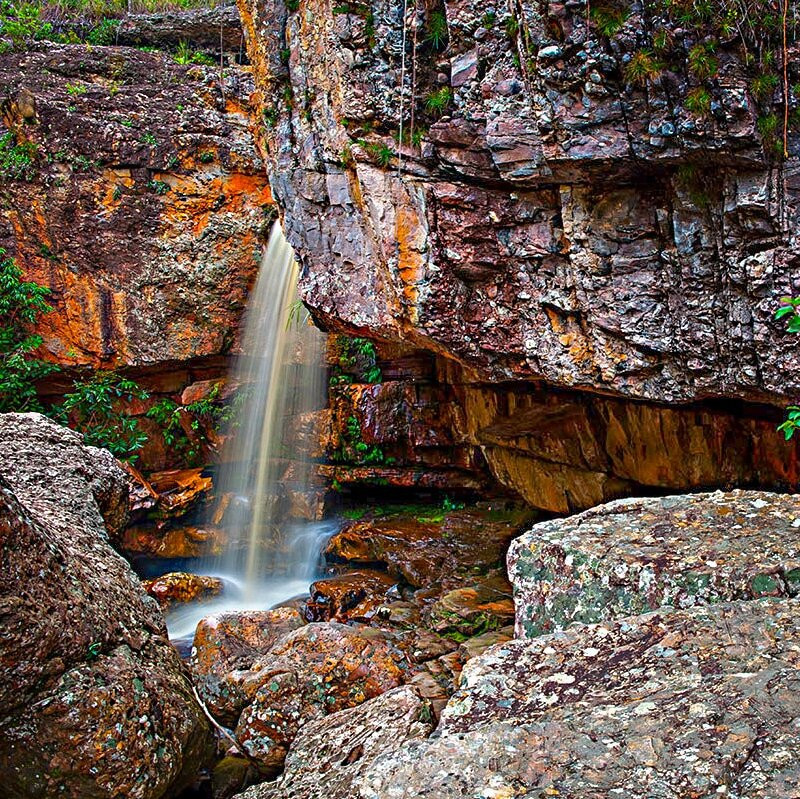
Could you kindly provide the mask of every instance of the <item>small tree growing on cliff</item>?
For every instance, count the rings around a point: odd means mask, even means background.
[[[0,248],[0,412],[23,411],[42,411],[35,387],[36,381],[57,370],[56,366],[40,359],[32,353],[42,344],[42,337],[32,332],[33,327],[40,316],[52,310],[45,299],[50,290],[33,282],[22,281],[22,272],[13,259],[6,256],[6,251]]]

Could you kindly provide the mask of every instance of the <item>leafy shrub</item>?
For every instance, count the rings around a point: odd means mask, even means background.
[[[105,18],[92,28],[86,37],[86,43],[97,46],[107,46],[115,43],[120,22],[118,19],[109,18]]]
[[[122,460],[133,462],[138,458],[138,450],[147,442],[147,435],[141,430],[139,421],[124,409],[125,405],[134,401],[147,399],[150,395],[138,386],[136,382],[120,375],[116,371],[101,370],[85,380],[76,381],[71,392],[65,394],[63,403],[53,411],[58,420],[82,433],[87,444],[106,448]]]
[[[192,64],[211,66],[215,66],[216,62],[214,58],[202,52],[192,49],[187,40],[181,40],[178,45],[173,57],[176,62],[183,65]]]
[[[43,19],[41,4],[32,2],[10,2],[10,0],[3,0],[0,4],[0,35],[10,37],[17,46],[29,40],[47,39],[52,33],[52,24]]]
[[[25,140],[18,142],[16,135],[10,131],[0,138],[0,178],[7,180],[32,180],[35,174],[34,163],[38,151],[35,143]]]
[[[785,319],[787,323],[787,331],[795,334],[800,333],[800,303],[800,297],[783,296],[780,300],[780,306],[775,313],[775,319]],[[800,427],[800,406],[790,404],[787,408],[787,416],[785,421],[776,428],[784,434],[785,440],[789,441]]]
[[[22,272],[13,259],[7,257],[4,250],[0,248],[0,412],[42,410],[35,387],[36,381],[56,371],[57,367],[34,356],[33,352],[42,344],[42,337],[32,332],[32,328],[41,315],[48,313],[52,310],[45,299],[50,290],[33,282],[21,281]]]
[[[218,431],[225,423],[238,421],[236,415],[241,409],[245,397],[237,397],[232,404],[224,404],[219,400],[220,385],[216,384],[206,397],[183,406],[169,398],[163,398],[147,411],[146,416],[155,421],[159,425],[166,444],[171,447],[190,465],[197,465],[202,462],[206,454],[214,445],[208,430]]]

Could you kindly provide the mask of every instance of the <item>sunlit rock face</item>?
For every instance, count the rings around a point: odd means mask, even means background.
[[[252,79],[245,69],[227,65],[221,81],[219,68],[178,64],[169,54],[128,48],[39,43],[22,52],[10,51],[0,56],[0,82],[4,87],[0,137],[8,132],[33,153],[29,167],[16,177],[3,176],[0,246],[17,259],[26,276],[50,288],[53,312],[42,317],[40,325],[48,357],[63,364],[158,366],[225,353],[231,346],[257,265],[271,211],[271,194],[250,127]]]
[[[687,98],[697,81],[689,76],[685,53],[695,42],[689,29],[634,13],[610,41],[588,23],[584,4],[522,2],[514,13],[469,0],[442,4],[450,39],[438,52],[430,41],[431,20],[422,18],[415,34],[413,9],[408,12],[406,69],[402,69],[402,5],[374,1],[352,10],[320,0],[304,0],[290,13],[280,0],[239,1],[264,112],[272,186],[290,239],[303,258],[302,292],[318,318],[333,328],[367,330],[378,336],[411,341],[468,365],[480,379],[542,379],[554,385],[672,403],[720,396],[781,403],[800,387],[800,365],[787,351],[780,324],[771,319],[780,296],[799,290],[797,260],[798,173],[793,159],[776,166],[774,141],[763,143],[756,121],[770,109],[752,97],[735,39],[721,43],[709,113],[691,112]],[[663,73],[644,88],[624,81],[625,64],[658,25],[665,23],[675,44]],[[417,103],[414,125],[422,143],[403,145],[399,164],[396,139],[404,109],[404,135],[409,134],[412,84]],[[440,112],[424,111],[425,102],[444,85],[454,97]],[[790,80],[796,80],[793,51],[789,53]],[[794,134],[789,136],[789,155],[798,150]]]

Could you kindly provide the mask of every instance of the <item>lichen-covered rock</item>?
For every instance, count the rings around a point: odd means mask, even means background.
[[[346,709],[304,726],[293,743],[287,756],[284,772],[276,782],[257,786],[240,795],[240,799],[351,799],[359,795],[364,774],[373,763],[408,741],[425,738],[431,730],[429,706],[411,687],[404,686],[389,691],[354,708]]]
[[[380,630],[363,627],[357,628],[330,622],[309,624],[289,634],[241,677],[242,688],[252,700],[242,713],[236,728],[236,736],[249,753],[268,770],[280,770],[291,742],[303,725],[332,713],[358,705],[404,683],[408,675],[408,667],[402,652],[391,644]]]
[[[500,644],[466,664],[460,689],[445,708],[435,738],[410,743],[376,761],[362,778],[357,796],[361,799],[463,798],[476,796],[497,798],[569,796],[574,799],[622,796],[663,797],[667,799],[725,796],[735,799],[789,799],[800,792],[800,700],[800,658],[795,642],[800,631],[797,600],[766,599],[654,613],[591,626],[575,625],[562,633]]]
[[[126,475],[107,452],[83,446],[79,435],[35,414],[0,415],[0,609],[4,632],[0,646],[0,764],[4,795],[17,799],[50,796],[102,799],[123,795],[143,799],[157,799],[190,783],[210,753],[211,735],[179,657],[169,642],[157,604],[147,596],[127,563],[110,547],[103,519],[107,518],[113,531],[122,521],[127,490]]]
[[[47,519],[48,527],[54,527],[67,538],[71,536],[72,527],[82,529],[90,526],[91,534],[115,542],[123,531],[128,518],[129,483],[117,460],[107,450],[86,446],[80,434],[55,423],[38,413],[0,413],[0,475],[8,480],[16,497],[35,517]]]
[[[162,610],[166,610],[175,604],[206,600],[218,595],[223,591],[223,580],[214,577],[183,572],[171,572],[162,576],[144,581],[143,586],[147,593],[157,601]]]
[[[304,622],[300,612],[293,608],[278,608],[273,610],[263,611],[222,613],[209,616],[200,621],[195,632],[190,665],[199,694],[214,716],[223,723],[234,725],[247,700],[233,674],[251,669],[255,661],[262,657],[286,634],[302,626]]]
[[[541,523],[513,542],[508,557],[509,574],[514,585],[517,636],[531,637],[566,626],[575,621],[590,622],[647,612],[663,605],[684,606],[767,596],[794,596],[800,593],[800,504],[796,496],[746,491],[735,491],[648,499],[619,500],[572,517]]]

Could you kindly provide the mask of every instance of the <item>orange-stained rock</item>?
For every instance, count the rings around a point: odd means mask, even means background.
[[[28,278],[50,287],[52,311],[39,324],[46,357],[68,365],[169,364],[228,351],[235,344],[240,316],[256,271],[273,200],[250,126],[252,79],[248,71],[228,64],[222,82],[217,68],[178,64],[168,53],[43,42],[0,54],[0,84],[11,102],[24,90],[35,98],[35,125],[9,111],[4,126],[36,148],[29,180],[3,180],[6,204],[0,216],[0,245],[16,258]]]
[[[129,478],[129,512],[132,519],[140,518],[155,507],[158,501],[158,494],[149,482],[139,470],[128,462],[122,461],[120,463],[127,473]]]
[[[205,380],[192,383],[184,388],[181,394],[180,401],[181,405],[188,405],[207,398],[216,391],[219,392],[221,384],[221,380]]]
[[[138,554],[145,554],[163,558],[195,558],[221,554],[228,537],[224,531],[213,526],[197,527],[191,525],[161,526],[154,524],[140,524],[126,529],[120,543],[120,548],[129,555]]]
[[[245,702],[245,695],[229,677],[232,672],[250,670],[254,661],[266,654],[281,637],[305,624],[301,614],[294,608],[278,608],[274,610],[215,614],[202,620],[196,628],[190,665],[198,692],[209,709],[220,722],[229,725],[234,725]]]
[[[150,485],[159,495],[158,511],[160,516],[165,518],[181,516],[202,501],[206,499],[212,488],[212,478],[203,474],[203,468],[172,470],[154,473],[149,476]]]
[[[236,735],[250,754],[264,766],[277,772],[282,766],[286,753],[299,728],[307,722],[359,704],[403,683],[410,675],[403,653],[391,644],[379,630],[329,622],[310,624],[291,633],[266,656],[254,664],[251,672],[243,681],[243,687],[254,699],[243,712],[236,728]]]
[[[369,620],[385,602],[387,593],[396,583],[396,579],[384,572],[362,569],[315,581],[310,587],[310,597],[306,609],[306,616],[309,621],[321,621],[334,620],[344,622],[350,620]]]
[[[161,608],[165,610],[173,605],[209,599],[220,594],[223,589],[223,581],[215,577],[199,575],[183,572],[172,572],[157,578],[143,581],[143,586],[149,595],[155,598]]]

